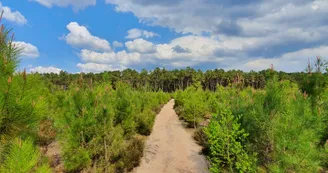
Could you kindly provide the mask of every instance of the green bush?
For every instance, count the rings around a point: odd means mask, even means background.
[[[136,129],[139,134],[144,135],[149,135],[151,133],[153,126],[155,118],[155,113],[151,111],[145,111],[141,113],[136,117],[137,119],[137,124],[138,124]]]
[[[77,83],[72,85],[70,90],[64,93],[58,91],[58,105],[57,110],[62,114],[55,118],[55,122],[59,137],[62,145],[64,166],[66,171],[92,171],[96,170],[100,172],[120,172],[131,169],[137,165],[142,154],[143,146],[143,142],[135,140],[135,136],[140,135],[149,135],[153,126],[155,117],[155,113],[153,109],[168,101],[170,95],[160,92],[156,93],[143,91],[136,91],[131,89],[128,85],[121,83],[116,83],[116,90],[111,89],[111,87],[105,84],[99,84],[85,85],[82,75]],[[134,154],[136,158],[128,158]],[[133,145],[136,145],[132,152]]]
[[[210,162],[211,168],[210,167],[211,172],[220,172],[224,169],[226,169],[230,172],[236,172],[234,171],[243,172],[254,172],[253,165],[256,161],[252,154],[248,153],[245,147],[244,143],[248,135],[240,126],[238,122],[239,118],[235,118],[229,110],[222,109],[218,115],[213,115],[209,126],[204,129],[206,135],[208,140],[209,154],[208,158]]]
[[[179,115],[183,120],[187,122],[189,127],[191,127],[196,128],[203,120],[205,115],[206,115],[210,112],[207,104],[205,104],[206,102],[206,96],[201,89],[202,88],[197,88],[193,86],[190,86],[192,87],[188,87],[185,91],[179,91],[177,92],[175,101],[177,105],[175,108],[179,114]]]
[[[80,147],[78,148],[72,148],[69,150],[64,150],[64,165],[67,171],[81,171],[82,169],[87,167],[91,165],[91,160],[89,152],[84,148]]]
[[[4,158],[3,162],[0,167],[0,172],[3,173],[10,173],[8,172],[19,173],[40,172],[41,170],[45,172],[51,172],[50,168],[46,165],[40,163],[41,157],[39,150],[35,148],[32,140],[30,139],[23,140],[19,139],[14,139],[5,149],[2,158]]]
[[[239,89],[234,87],[225,87],[217,86],[217,92],[199,91],[194,88],[190,87],[183,91],[179,91],[175,94],[177,106],[175,108],[183,119],[188,120],[190,124],[193,123],[193,118],[198,117],[197,122],[204,121],[208,116],[209,112],[215,115],[211,117],[209,126],[204,129],[206,136],[205,138],[199,129],[196,131],[194,137],[201,145],[205,146],[205,153],[208,157],[211,164],[211,171],[217,172],[226,170],[230,172],[234,171],[249,172],[256,171],[279,172],[289,171],[292,172],[317,172],[323,169],[327,169],[327,158],[324,150],[324,146],[328,138],[328,132],[327,128],[328,116],[328,95],[326,91],[319,91],[315,107],[313,107],[313,98],[302,92],[295,83],[288,81],[279,81],[273,74],[263,90],[255,90],[252,88]],[[234,144],[232,148],[234,154],[231,154],[226,144],[232,142]],[[244,115],[240,117],[235,117],[231,115]],[[232,136],[236,140],[231,140]]]
[[[34,140],[38,139],[38,129],[39,121],[46,116],[48,105],[45,97],[49,92],[39,74],[27,74],[25,69],[23,72],[16,72],[19,61],[20,49],[14,43],[12,29],[9,29],[2,24],[1,26],[0,39],[0,156],[0,172],[29,172],[34,171],[36,172],[41,169],[39,163],[41,155],[39,151],[35,149]],[[42,170],[50,170],[47,165],[43,165]]]

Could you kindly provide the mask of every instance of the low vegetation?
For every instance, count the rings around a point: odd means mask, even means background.
[[[295,83],[286,80],[282,81],[278,81],[274,71],[272,71],[272,77],[267,83],[265,88],[261,90],[256,90],[252,88],[241,88],[237,85],[233,85],[225,88],[221,86],[217,86],[217,92],[212,92],[199,90],[194,86],[190,87],[183,91],[176,92],[176,109],[179,113],[180,117],[185,120],[192,126],[199,128],[194,137],[204,146],[204,150],[210,162],[212,172],[255,172],[319,172],[327,169],[327,120],[328,116],[327,107],[328,102],[327,97],[327,77],[319,71],[309,72],[304,85],[299,86]],[[205,127],[201,127],[208,118],[208,112],[212,115],[209,124]]]

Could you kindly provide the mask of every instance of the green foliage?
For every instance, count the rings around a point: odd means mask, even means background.
[[[195,137],[199,143],[205,147],[205,153],[208,157],[211,163],[211,171],[218,172],[222,170],[248,172],[256,171],[279,172],[317,172],[321,169],[327,168],[327,158],[324,150],[324,146],[328,138],[327,121],[328,123],[328,95],[325,89],[319,92],[315,102],[315,107],[313,107],[313,96],[305,94],[301,91],[295,83],[288,81],[279,81],[273,72],[264,90],[255,90],[251,88],[239,89],[235,87],[225,87],[217,86],[216,92],[198,91],[192,88],[176,92],[175,97],[177,104],[176,109],[180,116],[184,118],[191,112],[201,110],[200,116],[198,121],[208,121],[208,111],[213,115],[210,120],[210,124],[204,130],[206,137],[197,129]],[[232,142],[235,142],[232,149],[235,154],[227,154],[229,150],[226,145]],[[238,163],[238,156],[244,159],[239,159],[246,162]],[[241,134],[233,136],[235,140],[230,140],[234,134]],[[232,115],[243,115],[240,118]],[[244,166],[237,167],[237,163]]]
[[[47,165],[42,165],[40,166],[35,169],[35,173],[52,173],[52,172],[51,168]]]
[[[113,90],[109,84],[91,84],[85,85],[81,78],[78,85],[69,87],[73,88],[64,93],[58,92],[56,104],[58,103],[57,111],[62,113],[54,119],[57,127],[59,138],[62,144],[64,166],[65,170],[73,172],[76,171],[95,169],[101,172],[111,171],[114,172],[123,172],[131,169],[138,164],[143,150],[143,142],[134,137],[139,134],[144,135],[150,134],[156,114],[153,110],[157,109],[162,104],[168,101],[169,94],[161,92],[154,93],[150,92],[132,90],[131,87],[123,83],[117,83],[116,90]]]
[[[204,95],[202,89],[198,87],[192,86],[190,87],[189,87],[184,91],[183,92],[179,91],[177,92],[175,100],[176,100],[176,105],[175,107],[179,115],[179,116],[187,122],[189,127],[193,127],[196,128],[203,119],[206,114],[208,114],[208,107],[205,103],[206,99],[206,95]]]
[[[1,55],[0,53],[0,69],[1,67],[0,74],[1,84],[4,84],[5,81],[3,79],[7,80],[9,76],[12,76],[16,69],[18,65],[19,61],[18,57],[21,50],[17,48],[13,42],[13,35],[12,28],[9,28],[5,27],[2,23],[1,27],[0,48]]]
[[[325,75],[326,74],[318,73],[311,73],[306,76],[304,81],[302,84],[302,90],[311,97],[311,102],[314,108],[318,103],[319,98],[320,99],[321,94],[324,90],[327,84],[327,79]]]
[[[152,111],[148,110],[149,111],[144,111],[139,114],[138,114],[136,118],[137,118],[136,123],[138,124],[136,128],[137,132],[142,135],[149,135],[151,133],[155,118],[156,114]]]
[[[302,91],[309,95],[311,98],[311,102],[314,109],[318,104],[318,102],[322,93],[325,89],[327,85],[328,81],[326,74],[323,74],[323,71],[327,69],[327,63],[323,61],[321,57],[317,57],[314,63],[314,66],[311,66],[310,62],[309,62],[307,70],[308,74],[304,77],[304,79],[301,84],[301,87]],[[314,72],[311,71],[315,70],[314,71]]]
[[[318,157],[319,155],[316,145],[320,139],[317,135],[315,124],[318,123],[314,114],[312,114],[310,101],[292,84],[286,81],[280,83],[273,81],[266,87],[267,94],[264,100],[263,113],[264,111],[263,117],[261,122],[257,122],[259,127],[266,127],[261,129],[264,136],[260,138],[265,138],[267,142],[264,146],[259,146],[259,148],[267,149],[261,152],[262,156],[267,155],[269,171],[270,170],[274,172],[279,172],[283,170],[289,170],[299,172],[314,172],[318,171],[320,161]],[[265,117],[269,118],[269,121],[264,121]],[[268,105],[276,105],[273,107]],[[274,161],[279,160],[279,163]]]
[[[47,90],[40,79],[38,75],[29,75],[26,77],[24,77],[25,73],[14,76],[11,78],[11,82],[7,84],[7,88],[0,88],[0,97],[3,101],[0,104],[0,135],[2,139],[9,140],[9,138],[14,137],[20,135],[26,135],[30,133],[35,133],[39,121],[44,115],[47,109],[47,103],[42,95],[47,92]],[[34,89],[38,87],[38,90]]]
[[[0,34],[0,155],[2,156],[0,160],[0,172],[27,172],[50,169],[47,165],[43,165],[42,168],[38,166],[41,155],[39,151],[35,147],[33,142],[38,136],[37,129],[39,124],[39,120],[44,117],[47,110],[47,103],[44,97],[48,92],[40,75],[36,74],[27,75],[25,70],[22,72],[15,72],[18,65],[19,60],[18,58],[20,51],[13,42],[14,38],[11,34],[12,29],[8,29],[2,24]]]
[[[213,115],[209,126],[204,129],[205,134],[207,135],[209,151],[209,155],[208,157],[210,162],[211,168],[210,167],[211,172],[220,172],[224,169],[228,169],[231,173],[236,171],[241,172],[252,172],[254,171],[252,166],[255,162],[255,158],[246,151],[244,143],[248,135],[243,128],[242,130],[239,123],[238,124],[239,117],[235,118],[229,110],[222,109],[218,115]]]
[[[14,139],[9,145],[3,154],[3,158],[5,158],[2,165],[0,167],[0,172],[7,173],[25,173],[42,171],[43,172],[51,172],[49,167],[47,165],[43,165],[39,166],[41,155],[39,151],[35,148],[33,143],[31,139],[22,140],[20,139]]]
[[[82,170],[82,169],[91,165],[91,159],[88,151],[87,150],[87,149],[81,147],[77,147],[79,148],[73,149],[73,148],[68,151],[66,150],[64,150],[64,160],[65,160],[64,164],[67,171],[73,171]]]
[[[328,169],[328,142],[326,142],[324,146],[324,148],[322,154],[322,158],[321,158],[323,161],[322,165],[327,171]]]

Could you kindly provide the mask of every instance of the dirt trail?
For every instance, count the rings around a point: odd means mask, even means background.
[[[133,170],[134,173],[204,173],[208,172],[206,160],[204,156],[199,154],[201,150],[201,147],[195,143],[196,142],[192,139],[192,135],[186,131],[178,117],[175,112],[173,108],[174,104],[174,100],[170,100],[169,103],[164,106],[161,111],[157,116],[155,122],[152,133],[147,139],[143,157],[140,166]]]

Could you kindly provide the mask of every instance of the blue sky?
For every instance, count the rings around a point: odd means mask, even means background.
[[[250,70],[260,70],[268,68],[272,63],[276,69],[291,72],[304,70],[309,59],[314,59],[317,55],[326,58],[328,51],[328,9],[328,0],[273,0],[269,1],[261,0],[137,0],[2,0],[0,5],[0,9],[4,10],[4,23],[14,28],[17,47],[22,47],[21,63],[19,69],[26,69],[31,72],[57,72],[64,70],[72,73],[81,72],[97,72],[130,68],[139,70],[143,68],[150,69],[157,67],[164,67],[169,69],[182,68],[189,66],[205,70],[214,68]]]

